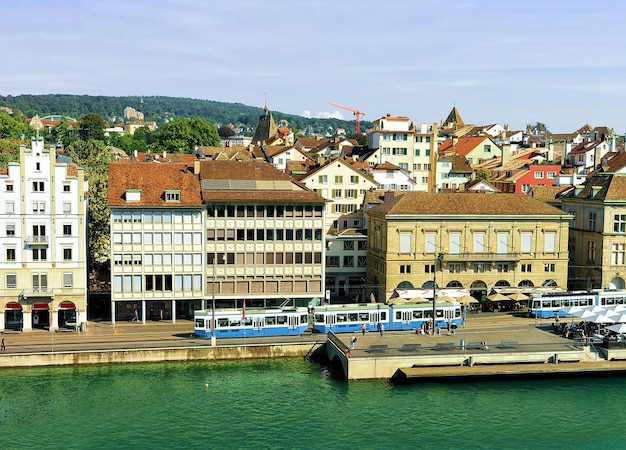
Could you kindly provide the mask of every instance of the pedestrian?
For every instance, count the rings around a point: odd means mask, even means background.
[[[447,323],[447,335],[450,336],[451,334],[451,325],[449,320]]]
[[[384,334],[384,324],[380,323],[379,325],[379,329],[380,335],[382,338]]]
[[[354,349],[355,343],[357,339],[353,333],[350,339],[350,345],[351,349]]]
[[[135,308],[134,312],[133,321],[138,322],[138,310]]]
[[[5,338],[2,338],[0,345],[0,351],[4,352],[6,351]]]
[[[452,324],[451,326],[451,330],[452,336],[455,336],[455,334],[457,326],[456,324]]]
[[[362,324],[361,329],[362,334],[364,337],[366,330],[366,325],[364,324]]]

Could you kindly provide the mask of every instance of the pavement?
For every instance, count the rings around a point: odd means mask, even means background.
[[[117,322],[114,327],[110,322],[88,322],[84,332],[68,331],[51,332],[39,329],[25,332],[5,332],[0,336],[5,339],[6,353],[45,353],[63,351],[94,351],[145,348],[166,348],[210,346],[210,340],[200,338],[193,335],[193,320],[180,320],[173,324],[167,321],[141,323],[133,322]],[[448,336],[446,330],[442,330],[442,335],[419,335],[409,331],[386,331],[382,337],[379,333],[368,332],[356,334],[357,340],[352,356],[357,356],[371,345],[382,344],[387,345],[389,349],[400,348],[405,344],[420,344],[424,347],[433,347],[438,343],[453,343],[458,346],[462,338],[467,343],[485,341],[491,348],[503,341],[517,341],[522,348],[571,344],[575,341],[566,339],[551,332],[551,321],[547,320],[536,324],[533,319],[520,315],[496,312],[472,314],[468,316],[465,328],[458,328],[454,336]],[[298,336],[258,338],[241,338],[217,339],[217,346],[250,345],[290,343],[322,343],[326,341],[326,335],[315,333]],[[348,347],[351,334],[340,334],[340,338]]]

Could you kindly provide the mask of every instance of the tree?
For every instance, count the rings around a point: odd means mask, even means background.
[[[491,173],[488,169],[484,168],[479,168],[476,172],[476,180],[480,180],[489,181],[491,174]]]
[[[4,169],[9,162],[19,162],[20,158],[19,143],[6,140],[0,140],[0,169]]]
[[[12,116],[4,112],[0,112],[0,139],[21,138],[32,136],[33,130],[28,125],[24,116],[18,115],[20,114]]]
[[[56,143],[64,146],[65,147],[69,146],[72,141],[76,140],[76,131],[69,124],[67,119],[65,115],[63,115],[60,121],[52,130],[52,137]]]
[[[223,126],[218,129],[218,135],[222,138],[226,138],[231,137],[236,135],[235,131],[230,127],[226,126]]]
[[[110,212],[108,206],[108,174],[109,162],[115,161],[115,154],[101,140],[92,140],[88,141],[76,140],[67,147],[67,152],[74,162],[84,168],[89,177],[89,201],[88,206],[89,254],[91,270],[96,272],[109,260],[110,242],[110,235],[109,226]]]
[[[154,137],[154,141],[150,147],[156,152],[166,151],[172,153],[192,153],[197,146],[215,146],[219,145],[220,139],[216,127],[208,122],[207,120],[198,116],[194,116],[190,118],[182,117],[176,118],[165,124],[158,130],[153,133]]]
[[[104,141],[104,134],[107,124],[103,118],[98,114],[91,113],[83,116],[84,117],[80,120],[79,135],[80,139],[86,142],[90,140],[99,140]]]

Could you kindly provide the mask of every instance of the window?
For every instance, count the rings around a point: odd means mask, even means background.
[[[527,273],[532,272],[532,264],[521,264],[521,272],[523,272]]]
[[[411,233],[400,233],[400,253],[410,253],[411,251]]]
[[[73,274],[71,273],[64,273],[63,276],[63,287],[68,288],[72,288],[73,286]]]
[[[616,233],[626,233],[626,214],[615,214],[614,217],[613,231]]]
[[[35,261],[46,261],[47,259],[47,249],[45,248],[33,248],[32,251],[32,260]]]
[[[483,150],[486,154],[487,153],[491,152],[491,145],[487,144],[485,144],[483,148]]]
[[[33,181],[32,184],[33,192],[43,192],[45,191],[44,186],[45,188],[45,183],[42,181]]]
[[[5,190],[8,192],[13,192],[14,189],[13,184],[5,184]]]
[[[12,273],[8,273],[10,274],[6,274],[6,288],[10,289],[14,289],[17,288],[17,278],[16,274]]]
[[[450,233],[449,237],[450,239],[449,246],[450,244],[449,253],[452,254],[458,254],[460,253],[461,245],[461,237],[460,233]]]
[[[508,233],[497,233],[497,253],[501,254],[505,254],[508,253],[508,241],[509,237]]]
[[[501,273],[505,273],[509,272],[509,264],[505,263],[501,263],[503,264],[497,264],[496,266],[497,272]]]
[[[328,176],[326,175],[319,175],[318,180],[319,183],[322,184],[327,184],[328,182]]]
[[[356,175],[351,175],[350,178],[350,183],[353,184],[358,184],[358,176]]]
[[[426,233],[425,236],[425,252],[428,253],[435,253],[436,251],[436,233]]]
[[[66,247],[68,248],[63,248],[63,260],[67,262],[72,261],[72,248],[70,247]]]
[[[68,236],[72,236],[72,225],[70,224],[64,224],[63,227],[63,236],[70,237]]]
[[[6,226],[6,235],[7,237],[11,236],[15,236],[15,224],[13,223],[7,223]]]
[[[451,273],[460,273],[461,271],[461,264],[449,264],[448,266],[450,274]]]
[[[346,250],[354,250],[354,241],[344,241],[343,244],[343,249]]]
[[[168,202],[180,202],[180,191],[176,191],[172,190],[173,191],[165,191],[165,201]]]
[[[70,184],[64,184],[63,187],[63,192],[66,192],[67,193],[71,191],[70,188],[71,188]]]
[[[32,209],[34,214],[44,214],[45,212],[45,202],[33,202],[32,205]]]
[[[474,253],[483,253],[485,249],[484,242],[484,237],[485,237],[484,233],[480,232],[476,233],[473,233],[473,249]]]
[[[555,272],[555,264],[553,263],[545,263],[544,266],[544,272]]]
[[[487,264],[481,263],[476,263],[474,264],[473,265],[473,272],[476,273],[483,273],[487,270],[486,269]]]
[[[358,241],[357,244],[357,249],[360,250],[366,250],[367,248],[367,241],[363,241],[365,240],[361,241]]]
[[[327,256],[327,260],[326,265],[329,267],[339,267],[339,256]]]
[[[543,179],[543,172],[539,171],[534,171],[534,178],[537,179]]]
[[[342,190],[340,189],[333,189],[333,198],[341,198],[342,196]]]
[[[532,233],[526,232],[522,232],[521,235],[521,252],[524,253],[531,253],[531,249]]]
[[[596,223],[597,217],[595,212],[589,212],[588,215],[588,227],[589,231],[595,231],[596,229]]]
[[[410,274],[411,272],[411,265],[400,265],[400,274]]]
[[[71,202],[63,202],[63,212],[64,214],[68,214],[71,213]]]
[[[588,258],[589,262],[595,262],[596,258],[596,245],[595,241],[589,241],[587,242],[587,246]]]
[[[343,267],[353,267],[354,265],[354,256],[350,256],[344,256],[343,259]]]
[[[435,265],[433,264],[428,265],[428,264],[424,266],[424,272],[427,273],[435,273]]]
[[[522,191],[523,193],[527,193],[530,189],[530,184],[522,184]]]
[[[334,184],[342,184],[343,182],[343,176],[341,175],[336,175],[334,178]]]
[[[13,214],[14,212],[14,202],[12,201],[7,201],[5,204],[5,209],[7,214]]]
[[[546,175],[547,178],[550,179],[554,179],[556,176],[556,172],[554,171],[548,171]]]
[[[7,262],[15,262],[16,256],[16,249],[14,248],[6,248],[6,258]]]
[[[366,264],[367,260],[365,256],[358,256],[357,261],[357,266],[360,267],[366,267]]]
[[[555,233],[546,233],[545,238],[545,247],[544,251],[550,253],[555,251],[555,237],[556,237]]]
[[[622,243],[612,244],[612,264],[617,265],[624,265],[625,263],[626,248],[626,244]]]

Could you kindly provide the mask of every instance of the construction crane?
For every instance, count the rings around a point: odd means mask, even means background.
[[[356,134],[360,136],[360,117],[361,115],[365,115],[366,113],[359,110],[355,108],[350,107],[341,105],[333,102],[328,102],[332,105],[341,109],[345,110],[350,111],[354,114],[356,123]]]

